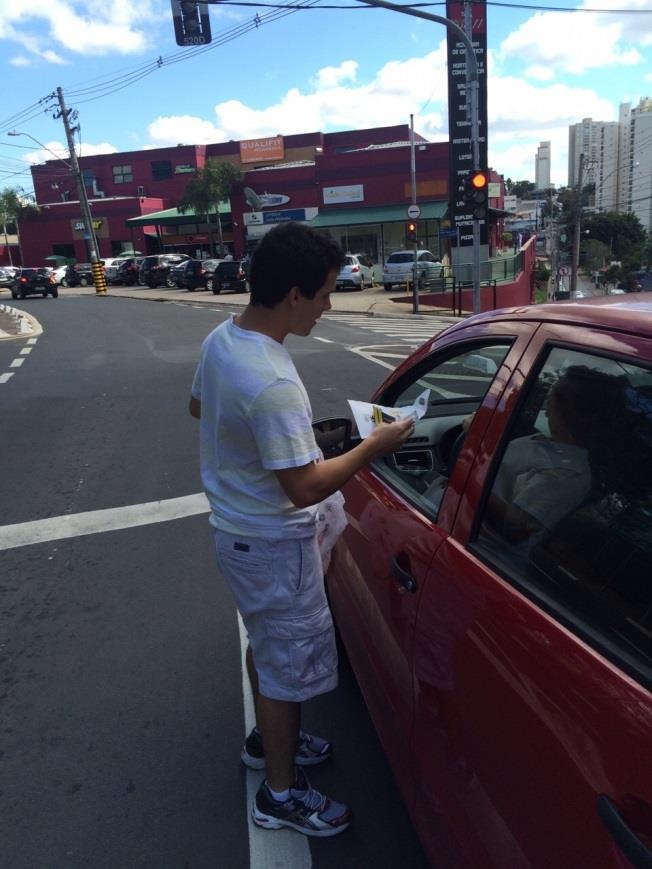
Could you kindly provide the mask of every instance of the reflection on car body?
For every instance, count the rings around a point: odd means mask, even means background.
[[[457,324],[430,341],[399,367],[370,400],[382,406],[409,406],[426,387],[432,391],[429,407],[398,456],[389,456],[360,471],[344,488],[349,524],[334,549],[327,577],[331,604],[347,653],[407,806],[434,867],[623,868],[625,850],[640,867],[652,860],[652,434],[652,296],[638,294],[487,313]],[[339,420],[330,427],[355,443]]]

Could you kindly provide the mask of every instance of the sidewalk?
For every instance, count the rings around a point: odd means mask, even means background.
[[[413,301],[411,296],[401,295],[400,291],[387,294],[381,286],[361,291],[348,291],[336,292],[331,295],[332,313],[361,313],[373,316],[424,317],[430,316],[449,317],[454,321],[459,320],[453,314],[451,309],[442,309],[419,303],[417,314],[413,312]],[[154,289],[143,287],[125,287],[109,286],[106,296],[98,296],[99,300],[115,297],[164,302],[180,302],[214,307],[240,308],[248,305],[249,293],[229,293],[214,295],[205,290],[189,291],[162,287]],[[96,295],[95,288],[91,287],[59,288],[60,296]],[[0,294],[0,302],[5,301]]]

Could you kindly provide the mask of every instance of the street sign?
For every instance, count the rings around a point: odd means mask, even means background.
[[[415,204],[411,204],[407,210],[407,215],[409,219],[415,220],[419,218],[421,213],[420,205]]]
[[[450,237],[452,238],[457,237],[457,231],[456,227],[451,229],[439,229],[439,238],[446,238]]]

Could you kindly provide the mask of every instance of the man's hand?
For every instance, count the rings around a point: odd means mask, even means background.
[[[413,433],[415,423],[413,418],[407,419],[385,424],[379,424],[367,437],[367,442],[373,445],[375,452],[377,456],[385,455],[395,451],[400,448]]]

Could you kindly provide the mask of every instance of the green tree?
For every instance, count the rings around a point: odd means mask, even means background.
[[[32,204],[25,201],[16,189],[6,188],[0,192],[0,224],[2,228],[5,244],[8,250],[9,262],[13,265],[10,249],[8,243],[8,228],[10,224],[14,224],[16,233],[18,235],[19,227],[19,222],[32,214],[38,213],[38,208]]]
[[[203,169],[199,169],[194,177],[189,183],[177,208],[182,214],[191,209],[198,215],[204,215],[208,226],[210,251],[214,254],[214,246],[212,224],[210,218],[215,213],[218,234],[220,253],[224,252],[223,237],[221,219],[219,213],[219,203],[228,200],[233,189],[242,182],[242,172],[240,168],[229,162],[219,162],[214,159],[208,159]]]
[[[531,198],[532,194],[535,189],[535,183],[525,180],[514,182],[513,183],[510,178],[510,184],[509,193],[520,199],[526,199]]]
[[[587,230],[589,238],[600,241],[608,247],[611,260],[620,261],[622,265],[622,270],[626,272],[640,268],[644,253],[646,242],[646,232],[637,216],[629,213],[605,212],[592,215],[584,219],[582,223],[583,230]]]

